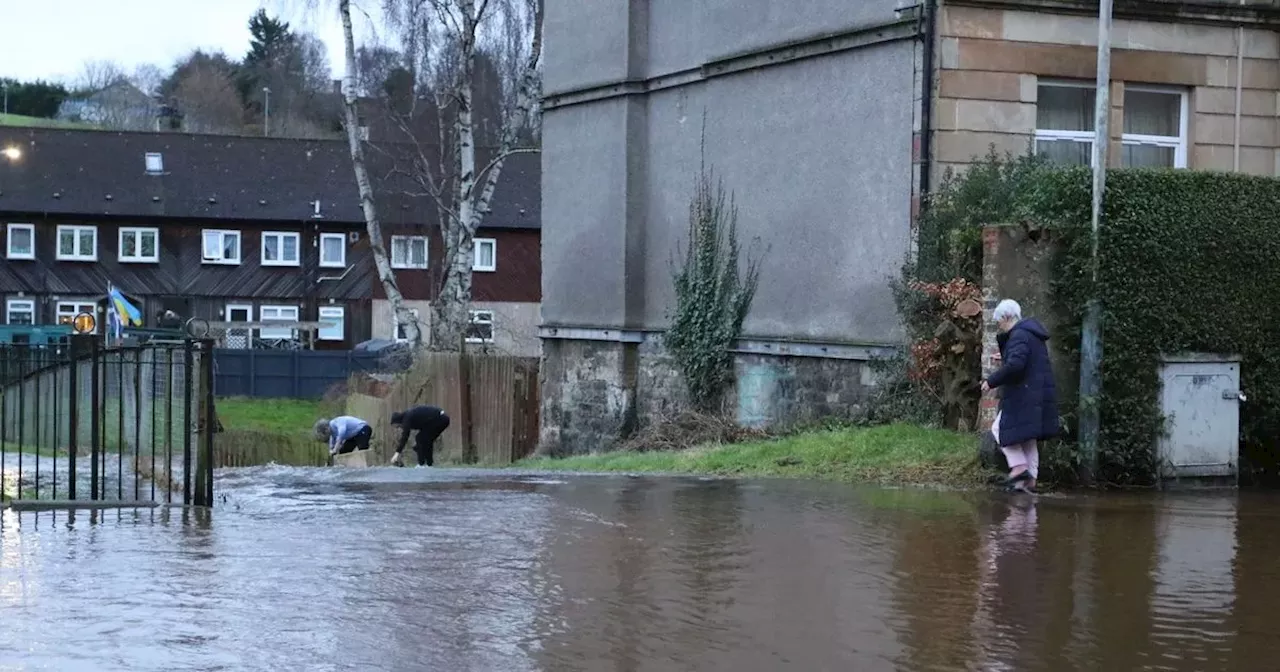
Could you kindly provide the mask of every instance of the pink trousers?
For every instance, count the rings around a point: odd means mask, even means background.
[[[1036,439],[1017,444],[1000,448],[1006,457],[1008,465],[1011,471],[1017,467],[1025,465],[1032,479],[1038,479],[1039,453]]]

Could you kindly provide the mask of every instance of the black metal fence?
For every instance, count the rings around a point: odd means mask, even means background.
[[[331,386],[346,382],[353,373],[368,373],[396,369],[395,362],[373,352],[252,349],[215,349],[215,391],[221,397],[298,398],[321,398]]]
[[[45,344],[0,344],[0,499],[151,501],[203,505],[212,504],[213,464],[213,341],[195,340],[105,349],[94,336],[72,336],[64,342]]]

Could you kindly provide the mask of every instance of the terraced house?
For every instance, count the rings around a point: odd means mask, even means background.
[[[737,349],[737,382],[731,409],[744,424],[770,424],[850,411],[874,382],[866,362],[897,347],[901,334],[887,282],[907,257],[920,204],[949,168],[961,169],[990,148],[1018,153],[1033,149],[1065,164],[1091,161],[1098,3],[1085,0],[812,0],[800,12],[767,0],[688,2],[550,0],[546,10],[547,57],[544,76],[544,218],[555,226],[544,247],[543,445],[551,451],[574,452],[597,448],[680,397],[660,336],[673,300],[669,261],[685,233],[688,202],[703,157],[737,194],[740,234],[767,249],[755,305]],[[1116,0],[1113,38],[1110,165],[1225,170],[1277,175],[1277,96],[1280,92],[1280,5],[1270,0]]]
[[[344,142],[180,134],[0,128],[0,296],[5,324],[58,324],[82,312],[103,313],[107,286],[114,285],[142,311],[149,327],[159,324],[164,313],[229,322],[326,322],[315,334],[314,348],[345,349],[375,337],[392,337],[396,325],[375,323],[375,314],[385,314],[374,291],[377,282],[347,148]],[[427,239],[433,235],[434,209],[387,173],[377,182],[377,200],[401,283],[429,285]],[[297,347],[306,341],[296,329],[265,327],[227,330],[225,347]],[[481,273],[508,266],[538,268],[535,244],[532,264],[520,259],[520,245],[489,246]],[[485,297],[497,305],[509,298],[500,291]],[[524,220],[537,239],[537,217]],[[494,337],[480,331],[475,340],[490,342]]]

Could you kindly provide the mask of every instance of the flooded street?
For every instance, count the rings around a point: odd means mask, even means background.
[[[855,488],[833,484],[520,475],[448,470],[336,470],[267,467],[221,472],[213,514],[169,510],[0,513],[0,670],[619,670],[1270,670],[1280,649],[1274,605],[1280,604],[1280,497],[1264,494],[1010,498],[1006,495]]]

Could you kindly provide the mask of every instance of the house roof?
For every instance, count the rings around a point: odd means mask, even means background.
[[[207,135],[0,127],[0,148],[16,147],[22,155],[14,161],[0,156],[0,212],[88,217],[105,216],[232,221],[313,221],[317,199],[324,222],[361,226],[364,220],[346,143],[341,141]],[[536,155],[514,155],[508,160],[483,228],[540,228],[540,162]],[[380,218],[392,225],[436,223],[435,208],[427,196],[409,196],[418,190],[398,184],[405,177],[371,167]],[[161,174],[147,173],[146,154],[159,153],[163,164]]]

